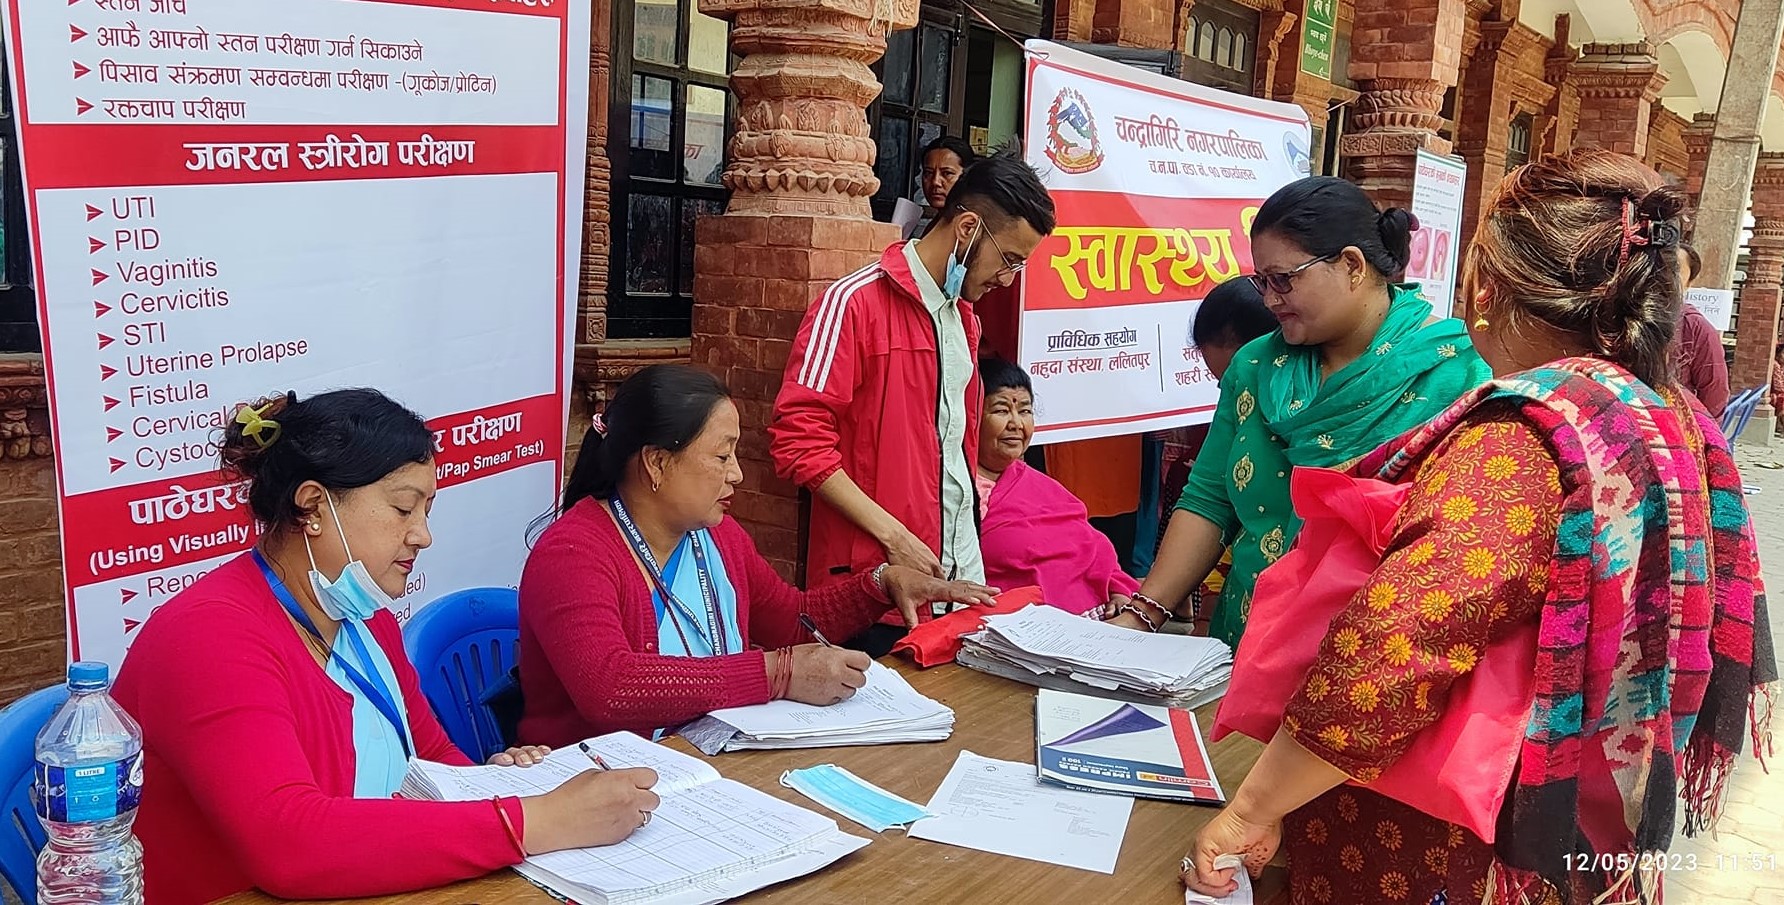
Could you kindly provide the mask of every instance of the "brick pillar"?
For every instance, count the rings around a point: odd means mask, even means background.
[[[1784,279],[1784,152],[1763,152],[1759,156],[1751,191],[1751,211],[1755,222],[1748,248],[1749,254],[1739,300],[1734,361],[1730,371],[1731,390],[1737,392],[1769,382],[1770,366],[1779,335],[1781,283]],[[1770,410],[1768,393],[1741,439],[1765,446],[1774,432],[1777,414]]]
[[[919,12],[917,0],[894,0],[890,8],[878,0],[833,0],[819,5],[796,0],[701,0],[701,12],[732,22],[731,51],[742,57],[730,80],[739,116],[722,182],[732,192],[726,213],[697,222],[692,360],[726,380],[740,409],[743,431],[738,453],[745,477],[731,510],[784,578],[796,582],[803,573],[799,499],[794,487],[775,478],[768,455],[766,429],[794,336],[808,303],[833,281],[871,261],[898,236],[895,226],[872,221],[868,200],[880,186],[872,170],[876,154],[863,111],[881,90],[869,67],[884,53],[887,28],[912,28]]]
[[[1351,129],[1342,141],[1347,175],[1370,193],[1381,206],[1409,206],[1418,150],[1448,154],[1452,144],[1438,135],[1445,91],[1457,84],[1467,9],[1463,0],[1357,0],[1352,35],[1351,79],[1359,84],[1362,94],[1352,108]]]
[[[0,707],[61,677],[66,661],[66,635],[55,482],[44,371],[41,355],[0,356]]]
[[[1689,157],[1684,187],[1688,195],[1691,209],[1695,211],[1702,193],[1710,148],[1715,126],[1715,115],[1708,113],[1699,113],[1686,128],[1684,138],[1687,153]]]
[[[1063,42],[1090,43],[1092,35],[1093,22],[1096,12],[1097,0],[1056,0],[1054,8],[1054,19],[1052,31],[1052,39]]]
[[[1511,122],[1519,112],[1535,112],[1518,108],[1515,90],[1524,77],[1523,64],[1541,53],[1544,41],[1541,35],[1515,21],[1488,21],[1480,25],[1480,40],[1463,75],[1460,93],[1467,99],[1468,114],[1459,118],[1455,151],[1468,165],[1460,246],[1467,248],[1483,205],[1501,181],[1507,165]]]
[[[1624,44],[1587,44],[1572,67],[1571,81],[1581,100],[1573,146],[1577,148],[1599,148],[1645,159],[1650,129],[1651,105],[1657,100],[1667,78],[1661,73],[1654,47],[1646,43]]]
[[[1545,82],[1556,87],[1555,95],[1546,108],[1533,137],[1533,157],[1563,154],[1570,149],[1575,133],[1579,109],[1579,97],[1572,78],[1572,66],[1578,56],[1569,43],[1571,20],[1569,13],[1555,16],[1554,39],[1544,63]]]
[[[1096,43],[1155,49],[1168,49],[1176,46],[1178,37],[1173,31],[1176,21],[1176,0],[1097,0],[1090,39]]]
[[[1682,186],[1689,176],[1690,154],[1685,138],[1688,121],[1665,107],[1661,101],[1655,101],[1651,107],[1645,162],[1665,178],[1676,180]]]

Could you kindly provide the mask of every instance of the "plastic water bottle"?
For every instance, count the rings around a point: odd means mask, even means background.
[[[142,740],[140,726],[109,697],[109,668],[105,663],[76,662],[68,670],[69,699],[47,723],[36,739],[35,802],[48,840],[37,860],[37,899],[40,905],[140,905],[143,901],[141,846],[131,831],[142,790]]]

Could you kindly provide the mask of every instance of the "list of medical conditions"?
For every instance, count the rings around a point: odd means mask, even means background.
[[[421,414],[434,430],[436,471],[442,488],[435,536],[460,538],[450,555],[423,554],[400,616],[435,594],[467,586],[511,583],[524,553],[524,524],[549,505],[564,442],[565,336],[576,272],[586,91],[586,0],[78,0],[50,3],[10,0],[7,24],[52,395],[73,656],[117,662],[147,615],[199,576],[247,548],[256,534],[241,484],[217,473],[218,446],[239,404],[273,394],[374,386]]]

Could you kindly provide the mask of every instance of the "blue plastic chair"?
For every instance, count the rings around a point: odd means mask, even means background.
[[[35,692],[0,710],[0,877],[25,905],[36,905],[35,859],[46,839],[31,799],[36,736],[68,696],[67,685],[59,684]]]
[[[1732,442],[1737,438],[1746,427],[1763,398],[1768,387],[1762,385],[1738,394],[1725,409],[1722,421],[1722,427],[1726,438]]]
[[[403,627],[405,649],[420,676],[420,686],[452,742],[471,760],[481,764],[507,747],[494,715],[482,701],[488,688],[504,679],[517,660],[519,633],[517,590],[507,588],[477,588],[455,592],[422,607]]]

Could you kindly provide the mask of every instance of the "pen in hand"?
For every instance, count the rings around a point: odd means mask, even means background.
[[[825,647],[830,648],[834,647],[817,628],[815,624],[807,614],[801,613],[799,616],[799,622],[802,628],[808,632],[818,642]]]
[[[582,742],[578,744],[579,749],[592,761],[598,770],[603,771],[608,771],[612,769],[601,757],[592,750],[586,742]]]

